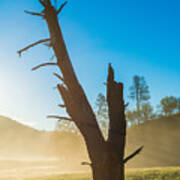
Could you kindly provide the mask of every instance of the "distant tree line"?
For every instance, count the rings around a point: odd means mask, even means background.
[[[129,96],[128,96],[130,101],[135,101],[136,107],[135,105],[135,109],[129,108],[128,107],[129,102],[126,106],[126,118],[129,126],[133,125],[137,125],[142,123],[148,120],[157,119],[162,116],[170,116],[174,114],[180,113],[180,98],[177,98],[173,96],[167,96],[161,99],[159,105],[158,104],[156,111],[152,106],[149,101],[151,97],[150,94],[149,87],[146,82],[145,78],[142,76],[135,75],[133,78],[132,84],[129,89]],[[108,107],[107,102],[105,96],[103,93],[99,93],[96,99],[95,104],[95,110],[99,125],[105,137],[107,136],[108,128]],[[62,120],[57,122],[56,126],[56,130],[59,131],[64,131],[71,132],[76,134],[80,134],[78,129],[75,126],[73,122],[67,121],[62,121]]]
[[[177,98],[173,96],[167,96],[161,99],[156,111],[154,109],[150,103],[149,100],[150,100],[150,96],[149,87],[146,82],[144,77],[143,76],[141,77],[136,75],[133,78],[133,80],[132,84],[129,89],[129,99],[136,102],[136,107],[135,109],[131,109],[127,107],[126,108],[126,118],[128,122],[129,126],[136,124],[137,125],[142,123],[148,120],[156,119],[162,116],[170,116],[174,114],[180,113],[180,98]],[[96,114],[98,121],[99,119],[99,124],[105,136],[107,135],[108,119],[108,109],[106,100],[105,96],[101,93],[99,93],[96,100],[95,105]]]

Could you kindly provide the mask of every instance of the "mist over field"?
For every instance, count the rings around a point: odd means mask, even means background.
[[[180,75],[180,43],[180,15],[179,11],[180,1],[117,1],[98,1],[94,0],[88,1],[37,0],[25,1],[0,0],[0,17],[1,21],[0,36],[0,166],[0,180],[114,180],[180,180],[180,83],[179,79]]]
[[[44,175],[62,173],[79,172],[83,171],[87,171],[86,167],[81,166],[81,162],[87,159],[87,155],[85,151],[85,145],[84,145],[81,137],[64,132],[65,133],[53,132],[39,131],[29,127],[21,124],[13,120],[1,116],[0,119],[0,176],[6,177],[7,176],[32,176]]]
[[[58,132],[56,131],[52,132],[40,131],[21,124],[8,118],[1,116],[0,119],[0,177],[33,177],[50,175],[55,174],[75,173],[90,172],[90,168],[87,166],[82,166],[80,162],[89,161],[85,145],[82,136],[68,132]],[[135,159],[131,160],[127,166],[128,169],[141,168],[151,168],[180,166],[180,147],[179,143],[180,135],[179,131],[180,127],[180,116],[174,116],[170,118],[150,121],[138,126],[133,126],[128,129],[127,140],[127,146],[126,156],[136,149],[139,145],[144,145],[144,149],[141,155],[137,156]]]

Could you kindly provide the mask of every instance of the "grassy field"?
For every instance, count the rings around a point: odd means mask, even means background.
[[[155,169],[148,169],[129,171],[127,172],[126,177],[127,177],[126,180],[180,180],[180,168],[157,168]]]
[[[126,180],[180,180],[180,168],[157,168],[153,169],[146,169],[132,170],[128,170],[126,174]],[[63,175],[55,175],[43,177],[41,176],[42,177],[24,178],[20,178],[14,179],[13,177],[13,180],[90,180],[92,179],[90,174],[65,174]],[[10,178],[6,179],[6,178],[4,179],[0,178],[0,180],[11,180]]]

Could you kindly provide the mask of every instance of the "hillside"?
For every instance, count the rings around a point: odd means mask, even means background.
[[[47,136],[47,133],[36,130],[27,126],[21,124],[16,121],[10,119],[2,116],[0,116],[0,153],[14,156],[12,155],[33,154],[39,154],[43,152],[43,149],[46,145],[45,140],[45,136]]]
[[[0,117],[0,156],[5,155],[12,156],[27,156],[31,157],[36,156],[53,157],[57,157],[61,160],[62,164],[71,165],[71,166],[75,163],[76,165],[83,161],[86,161],[87,157],[86,149],[82,137],[68,133],[63,132],[63,133],[39,131],[19,123],[10,119],[4,117]],[[174,116],[166,118],[165,117],[155,120],[148,121],[138,126],[133,126],[128,129],[127,138],[126,154],[130,154],[140,146],[145,145],[142,153],[128,163],[127,167],[131,168],[144,167],[151,167],[174,166],[180,166],[180,142],[179,144],[180,136],[180,115],[174,115]]]
[[[18,160],[26,159],[31,160],[45,159],[45,160],[49,159],[53,159],[55,158],[60,159],[63,163],[66,162],[74,162],[78,159],[77,165],[79,164],[85,159],[87,159],[87,156],[84,143],[82,137],[66,132],[53,132],[39,131],[28,126],[23,125],[18,122],[2,116],[0,116],[0,161],[5,158]],[[73,155],[76,154],[76,156]]]
[[[149,167],[176,166],[180,166],[180,115],[173,115],[175,116],[167,117],[163,117],[159,119],[155,120],[147,121],[145,123],[138,126],[135,126],[128,129],[127,138],[127,153],[131,152],[138,147],[144,145],[144,148],[141,154],[129,162],[128,167]]]

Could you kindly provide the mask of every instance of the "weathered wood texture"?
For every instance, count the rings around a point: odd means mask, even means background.
[[[105,140],[100,129],[95,115],[90,105],[82,87],[79,82],[76,75],[71,62],[63,37],[58,19],[58,15],[66,4],[66,2],[60,6],[59,10],[56,10],[52,5],[51,0],[38,0],[43,5],[44,9],[41,13],[34,13],[28,12],[28,14],[42,16],[45,20],[47,24],[50,36],[50,38],[43,40],[38,41],[18,51],[19,54],[36,45],[47,41],[51,41],[49,45],[53,48],[57,61],[56,63],[45,63],[35,67],[33,70],[35,70],[43,66],[50,65],[56,65],[61,70],[62,76],[55,74],[59,79],[62,83],[57,85],[58,90],[61,95],[64,102],[63,108],[65,107],[68,114],[70,118],[55,116],[49,116],[60,119],[64,119],[69,121],[73,121],[79,129],[83,136],[85,140],[91,163],[82,163],[85,165],[90,165],[92,169],[93,175],[93,180],[124,180],[124,164],[135,155],[140,152],[139,150],[128,157],[124,161],[124,153],[126,138],[126,128],[125,109],[123,97],[123,84],[119,83],[114,80],[114,72],[110,64],[108,69],[107,88],[107,98],[109,113],[109,121],[110,121],[108,138],[109,139]]]

